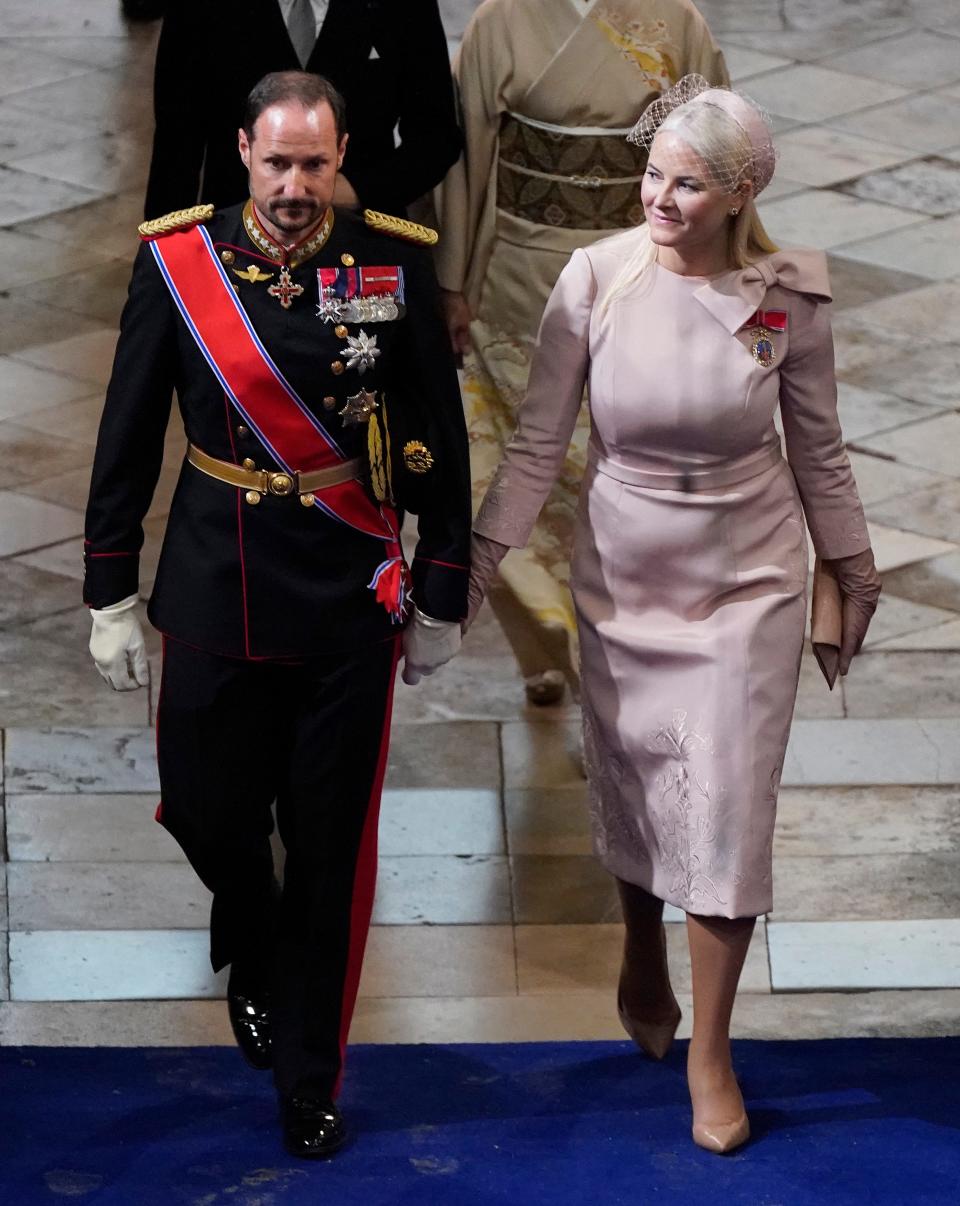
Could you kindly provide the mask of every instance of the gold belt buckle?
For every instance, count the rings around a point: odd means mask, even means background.
[[[293,493],[296,489],[296,483],[293,477],[289,474],[285,472],[270,472],[267,477],[267,487],[270,493],[279,497],[286,497]]]

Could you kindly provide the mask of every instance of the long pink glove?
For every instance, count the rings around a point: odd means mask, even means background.
[[[841,558],[826,561],[837,580],[842,598],[842,635],[839,659],[839,673],[844,676],[848,673],[852,659],[859,651],[865,638],[871,618],[876,610],[882,584],[875,563],[872,549],[868,548],[862,552]]]
[[[467,615],[461,628],[464,633],[468,630],[485,598],[491,583],[495,577],[500,563],[511,547],[478,534],[474,532],[471,543],[471,567],[468,588],[468,606]]]

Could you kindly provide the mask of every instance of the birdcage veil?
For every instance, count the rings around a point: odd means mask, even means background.
[[[728,138],[706,147],[699,137],[694,150],[704,161],[714,182],[726,191],[733,193],[744,179],[752,180],[754,198],[768,185],[773,175],[776,159],[769,115],[751,99],[730,89],[713,87],[702,75],[692,74],[684,77],[649,105],[627,138],[630,142],[649,150],[657,133],[665,126],[682,136],[685,127],[692,126],[700,115],[697,111],[700,105],[710,105],[726,114],[744,135],[732,145]]]

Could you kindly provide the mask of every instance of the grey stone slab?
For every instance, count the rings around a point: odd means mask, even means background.
[[[723,50],[731,80],[739,82],[767,72],[788,66],[791,60],[782,57],[752,50],[725,42]]]
[[[899,598],[885,589],[880,598],[877,610],[872,618],[863,649],[868,651],[890,640],[929,630],[943,625],[957,618],[957,613]]]
[[[894,205],[902,209],[913,210],[935,216],[942,216],[960,211],[960,164],[940,155],[927,157],[863,175],[858,179],[839,185],[840,191],[868,200]]]
[[[828,257],[831,286],[833,290],[833,309],[834,313],[874,300],[878,297],[886,297],[918,288],[926,283],[925,278],[898,271],[892,271],[873,264],[866,264],[831,253]]]
[[[519,925],[516,929],[518,991],[524,995],[548,995],[594,989],[615,993],[624,942],[623,923],[601,924]],[[670,923],[666,927],[667,952],[671,985],[676,993],[689,993],[691,989],[691,971],[686,925]],[[770,992],[770,983],[764,926],[762,922],[755,928],[738,988],[739,993]]]
[[[873,383],[888,366],[893,373],[901,358],[908,354],[936,347],[935,342],[911,331],[902,331],[895,326],[885,326],[866,320],[862,315],[871,310],[871,304],[853,307],[834,316],[833,325],[837,379],[865,386]],[[898,296],[912,299],[925,290],[915,290]],[[896,393],[880,383],[878,387]]]
[[[868,327],[880,328],[890,332],[901,348],[919,353],[923,350],[918,345],[924,343],[960,344],[960,282],[947,282],[934,284],[890,298],[886,297],[844,313],[834,328],[859,322]],[[890,352],[889,343],[885,352],[874,347],[874,363],[897,353],[896,347]]]
[[[89,385],[81,383],[59,374],[47,372],[17,361],[10,357],[2,357],[0,361],[0,419],[14,418],[20,421],[35,412],[74,402],[88,395],[90,391]],[[4,239],[15,237],[9,231],[0,231],[0,263],[4,254]],[[0,289],[6,286],[0,269]]]
[[[907,228],[884,233],[874,238],[859,239],[835,248],[837,252],[848,258],[877,264],[890,269],[907,271],[934,280],[946,280],[960,275],[960,252],[956,249],[960,235],[960,213],[940,218],[929,218]]]
[[[783,786],[898,784],[952,784],[960,782],[960,719],[885,719],[877,720],[845,719],[838,720],[799,720],[793,724],[782,780]]]
[[[0,627],[5,628],[15,627],[52,614],[81,608],[75,582],[68,579],[8,560],[1,560],[0,565]]]
[[[126,300],[130,279],[130,265],[121,260],[111,260],[81,271],[73,271],[32,284],[23,289],[22,296],[29,301],[49,306],[54,309],[83,314],[111,327],[119,325],[121,313]]]
[[[937,1037],[960,1033],[960,990],[927,989],[910,991],[883,990],[836,992],[774,992],[770,995],[744,994],[737,998],[732,1027],[733,1037],[775,1040],[787,1034],[796,1039],[813,1039],[859,1037]]]
[[[833,250],[855,239],[881,234],[923,220],[919,215],[872,202],[864,201],[828,190],[810,189],[804,192],[767,203],[760,199],[759,209],[764,225],[778,244],[784,246],[807,246]]]
[[[84,728],[63,726],[42,728],[7,727],[5,739],[6,790],[12,794],[39,792],[55,795],[74,793],[156,793],[159,789],[156,767],[154,730],[144,727],[108,727]]]
[[[23,45],[20,39],[2,39],[0,45],[0,97],[4,97],[33,86],[54,82],[83,73],[84,67],[80,64],[68,62],[61,58]]]
[[[787,130],[776,139],[779,153],[777,170],[790,179],[820,188],[836,186],[882,168],[901,163],[912,154],[902,148],[818,125],[808,125]],[[797,68],[804,72],[814,72],[816,68]]]
[[[761,0],[700,0],[698,7],[714,34],[737,34],[743,30],[779,31],[784,28],[784,22],[779,5],[771,5]],[[735,42],[740,38],[733,38]]]
[[[960,920],[944,920],[840,922],[813,924],[771,923],[768,936],[774,990],[807,991],[822,989],[847,989],[960,988]]]
[[[376,900],[373,917],[375,923],[387,925],[448,924],[505,924],[511,921],[511,899],[509,870],[506,857],[475,855],[471,856],[425,856],[385,857],[380,860]]]
[[[858,0],[855,4],[839,7],[830,0],[784,0],[781,6],[787,27],[794,29],[807,29],[826,30],[832,33],[845,27],[857,28],[865,35],[869,35],[882,22],[894,22],[909,17],[909,5],[902,0]]]
[[[96,443],[104,401],[103,391],[91,393],[92,383],[76,381],[75,386],[83,395],[77,400],[16,415],[18,422],[21,426],[47,433],[62,430],[65,437],[73,442],[86,445],[92,451]]]
[[[888,81],[869,80],[838,71],[825,69],[822,65],[796,64],[752,79],[749,90],[752,98],[770,112],[804,123],[828,121],[842,114],[876,105],[886,105],[906,95],[908,90]],[[786,174],[796,179],[803,179],[787,165]],[[868,151],[865,158],[868,167],[873,156]],[[877,137],[878,151],[881,139]]]
[[[8,934],[4,931],[0,931],[0,1002],[8,1002],[10,997],[9,974]],[[0,1023],[0,1035],[2,1035],[2,1023]]]
[[[960,652],[960,619],[936,626],[891,638],[879,647],[884,650],[938,650],[950,652]]]
[[[221,1000],[113,1001],[91,1001],[11,1002],[0,1005],[0,1044],[6,1046],[109,1047],[134,1047],[233,1046],[234,1041],[225,1006]]]
[[[884,577],[884,589],[897,596],[960,613],[960,554],[953,553],[889,572]]]
[[[181,863],[117,862],[12,862],[9,868],[10,929],[21,931],[58,930],[163,930],[204,929],[209,923],[210,896],[189,866]]]
[[[847,375],[847,379],[866,388],[877,388],[919,403],[940,408],[955,408],[960,400],[960,345],[953,343],[938,344],[926,342],[922,346],[901,348],[892,359],[867,360]]]
[[[957,875],[957,854],[950,852],[917,854],[828,855],[801,857],[781,856],[774,859],[774,907],[771,916],[778,921],[817,921],[938,918],[956,917],[960,908],[960,879]]]
[[[124,34],[125,26],[120,9],[108,4],[88,4],[85,9],[83,19],[79,19],[73,5],[68,3],[47,3],[40,8],[31,0],[4,0],[4,32],[7,37],[43,37],[45,45],[48,37],[65,36],[84,41]]]
[[[389,788],[499,788],[501,779],[498,733],[496,724],[481,722],[452,722],[428,724],[397,724],[393,726],[386,781]]]
[[[78,313],[70,313],[13,296],[0,296],[0,355],[14,354],[23,358],[24,353],[36,346],[47,344],[53,338],[81,336],[102,329],[102,322]],[[0,188],[3,181],[0,175]]]
[[[132,263],[139,244],[136,227],[142,219],[143,207],[143,191],[139,190],[91,200],[79,207],[54,213],[34,221],[17,232],[48,241],[53,253],[59,252],[62,264],[67,262],[70,247],[79,245],[109,258],[116,257]]]
[[[860,497],[867,511],[867,518],[894,527],[894,520],[908,530],[933,535],[905,521],[897,506],[900,499],[926,487],[936,489],[949,487],[952,483],[943,477],[915,467],[902,464],[854,442],[848,444],[847,449]]]
[[[960,101],[943,95],[915,94],[881,104],[874,108],[829,118],[827,123],[832,127],[891,144],[899,145],[915,153],[934,153],[956,145],[957,131],[960,126]]]
[[[89,382],[92,388],[106,385],[111,375],[118,333],[116,329],[102,325],[84,334],[76,335],[62,331],[62,320],[48,332],[45,339],[28,348],[18,348],[16,358],[27,363]]]
[[[59,647],[52,658],[49,643],[25,635],[17,630],[0,630],[0,658],[5,668],[0,680],[0,726],[69,724],[79,717],[94,717],[102,724],[144,724],[148,716],[147,691],[115,692],[100,679],[84,645],[72,651]]]
[[[805,649],[802,659],[794,716],[798,718],[809,719],[833,717],[841,718],[844,714],[843,696],[840,690],[830,691],[827,687],[815,658],[809,649]]]
[[[620,906],[613,877],[591,856],[577,856],[516,855],[511,858],[515,919],[518,924],[591,924],[616,921],[620,919]]]
[[[79,139],[69,146],[58,150],[27,154],[12,161],[12,166],[44,176],[91,189],[101,193],[113,193],[142,188],[146,185],[151,151],[151,142],[141,136],[106,132],[90,138]]]
[[[215,977],[210,968],[208,935],[204,930],[88,931],[69,930],[12,933],[10,939],[10,966],[11,998],[15,1001],[92,1001],[219,997],[225,995],[226,969]]]
[[[0,226],[11,226],[19,223],[30,222],[50,214],[84,204],[101,196],[98,192],[9,167],[0,164]]]
[[[960,656],[942,652],[888,652],[873,650],[858,657],[844,683],[844,693],[847,715],[851,717],[941,717],[960,716]]]
[[[853,440],[859,441],[866,437],[888,431],[912,422],[931,418],[931,408],[911,402],[894,395],[840,381],[838,388],[838,411],[844,436],[848,441]]]
[[[866,447],[894,457],[899,462],[935,472],[947,477],[960,478],[960,413],[946,412],[892,431],[868,437],[860,442]]]
[[[382,855],[454,855],[505,854],[506,849],[499,791],[495,789],[415,788],[411,789],[388,789],[384,792],[381,809],[379,847]]]
[[[960,56],[957,45],[949,38],[920,29],[877,43],[846,51],[821,61],[823,66],[878,80],[888,80],[893,74],[899,79],[921,81],[924,88],[939,87],[960,79]],[[960,18],[956,24],[960,30]]]
[[[154,819],[158,801],[158,794],[76,794],[8,795],[7,800],[7,837],[9,858],[14,861],[32,861],[70,863],[137,862],[182,862],[184,856],[170,835]]]
[[[513,926],[460,925],[432,926],[373,926],[369,933],[359,991],[364,998],[483,996],[515,995],[517,988]]]
[[[35,480],[83,467],[89,470],[92,459],[89,448],[60,437],[44,434],[20,425],[14,420],[0,421],[0,456],[5,466],[4,481],[11,488]]]
[[[505,788],[536,788],[579,787],[583,782],[581,725],[578,720],[551,723],[528,721],[504,724],[501,731],[504,783]]]
[[[833,856],[852,855],[956,854],[960,847],[960,787],[873,786],[863,787],[784,788],[779,795],[774,851],[776,857],[819,857],[828,852]]]
[[[511,855],[590,855],[592,848],[588,815],[587,784],[583,781],[568,787],[512,789],[505,791],[505,806],[508,848]]]
[[[132,64],[125,64],[117,68],[95,69],[73,77],[16,93],[5,102],[11,112],[21,112],[53,119],[69,114],[72,123],[82,125],[93,133],[112,134],[135,130],[149,130],[153,123],[152,89],[142,87],[142,71]]]
[[[832,27],[804,28],[787,28],[780,31],[750,30],[736,31],[734,38],[738,45],[803,61],[816,61],[830,56],[847,47],[856,47],[907,31],[913,26],[909,19],[894,17],[871,22],[866,30],[854,20],[849,23],[837,22]],[[854,14],[858,11],[858,7],[851,10]]]

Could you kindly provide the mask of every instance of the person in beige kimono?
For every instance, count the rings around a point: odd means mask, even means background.
[[[865,635],[880,590],[869,535],[838,422],[826,259],[820,251],[775,250],[759,221],[753,201],[773,176],[774,152],[767,124],[745,98],[693,76],[647,108],[633,137],[651,150],[641,193],[647,224],[574,252],[546,306],[517,429],[474,521],[469,615],[474,614],[508,547],[523,548],[563,462],[588,383],[591,432],[575,530],[571,577],[581,639],[584,734],[595,850],[618,883],[627,930],[617,1005],[626,1030],[647,1053],[662,1058],[681,1018],[670,984],[661,919],[664,901],[686,912],[693,978],[693,1030],[687,1062],[695,1142],[713,1151],[726,1152],[747,1140],[750,1128],[732,1066],[729,1030],[734,997],[756,917],[772,908],[772,848],[777,796],[797,687],[805,624],[808,525],[816,551],[838,581],[843,604],[839,671],[845,674]],[[779,405],[788,459],[773,421]]]
[[[442,235],[436,261],[455,350],[464,354],[464,382],[475,498],[481,499],[514,426],[517,408],[525,390],[533,343],[546,300],[572,251],[643,220],[639,191],[646,151],[624,141],[640,110],[686,73],[699,72],[715,84],[728,82],[724,60],[699,12],[689,0],[484,0],[468,25],[454,68],[461,101],[466,150],[443,184],[436,201]],[[568,586],[573,517],[584,464],[586,428],[581,424],[528,548],[502,571],[500,586],[491,598],[524,675],[531,703],[553,703],[562,698],[565,680],[577,684],[576,628]]]

